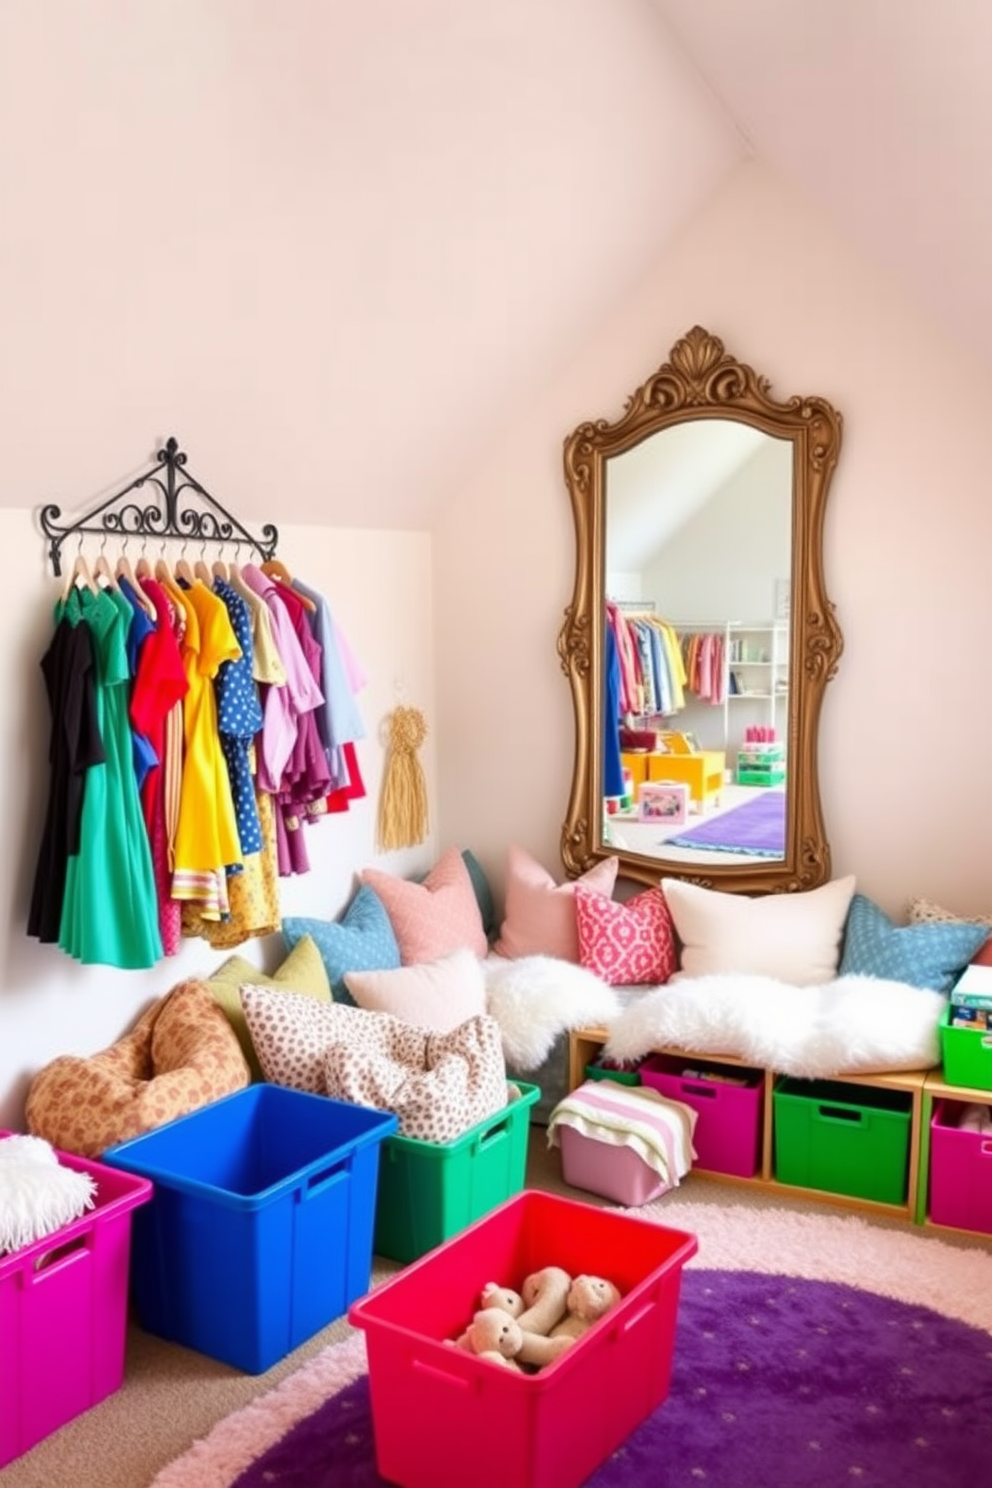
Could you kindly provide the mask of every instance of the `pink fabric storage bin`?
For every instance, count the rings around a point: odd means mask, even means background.
[[[698,1116],[693,1141],[697,1154],[695,1168],[736,1176],[752,1177],[761,1167],[763,1100],[763,1075],[761,1071],[738,1066],[719,1066],[717,1061],[702,1063],[688,1056],[652,1055],[640,1065],[641,1081],[668,1098],[678,1100],[694,1109]],[[681,1072],[688,1066],[715,1070],[748,1082],[740,1085],[686,1075]]]
[[[992,1234],[992,1135],[959,1128],[957,1121],[965,1103],[939,1099],[935,1104],[931,1125],[929,1216],[934,1223]]]
[[[563,1178],[569,1185],[612,1200],[625,1206],[634,1207],[647,1203],[667,1192],[670,1185],[637,1153],[630,1148],[599,1141],[563,1124],[559,1134]]]
[[[399,1488],[578,1488],[669,1395],[682,1268],[699,1247],[694,1235],[633,1216],[543,1192],[525,1190],[377,1287],[349,1308],[349,1322],[366,1332],[369,1384],[378,1474]],[[491,1278],[519,1290],[526,1275],[550,1263],[574,1274],[603,1274],[619,1288],[621,1300],[553,1363],[533,1375],[507,1369],[451,1346],[476,1308],[480,1287]]]
[[[152,1184],[147,1180],[59,1150],[56,1157],[63,1166],[93,1175],[97,1183],[95,1206],[83,1216],[30,1245],[0,1257],[0,1469],[36,1443],[119,1388],[123,1382],[131,1233],[131,1210],[152,1198]]]

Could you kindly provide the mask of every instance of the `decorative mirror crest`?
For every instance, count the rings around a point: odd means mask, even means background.
[[[618,855],[623,876],[655,885],[663,874],[736,891],[790,891],[814,887],[830,877],[830,853],[822,819],[817,768],[817,730],[825,685],[835,673],[843,642],[823,581],[822,539],[825,502],[841,445],[842,417],[824,398],[795,396],[781,403],[771,395],[769,380],[727,353],[721,340],[697,325],[673,346],[668,360],[629,397],[620,419],[583,422],[564,442],[564,468],[576,531],[576,582],[558,639],[558,654],[572,690],[576,730],[574,776],[560,847],[566,871],[577,876],[602,857]],[[610,734],[616,724],[606,700],[607,650],[612,660],[618,613],[639,610],[685,660],[705,633],[725,689],[705,707],[687,686],[681,706],[673,702],[624,712],[622,758],[642,779],[620,798],[607,792],[607,771],[617,774]],[[774,789],[780,837],[773,848],[695,847],[701,825],[733,814],[726,797],[755,802],[766,779]],[[676,783],[671,809],[690,807],[681,832],[666,831],[643,802],[643,783]],[[708,562],[693,572],[683,559],[718,522],[726,553],[709,536]],[[677,592],[686,611],[706,605],[706,614],[666,615],[665,598]],[[760,595],[759,613],[738,617],[746,595]],[[750,767],[759,749],[775,765],[756,774]],[[666,591],[641,597],[650,576]],[[634,598],[617,598],[612,586],[637,588]],[[684,835],[694,840],[690,848],[671,841]]]

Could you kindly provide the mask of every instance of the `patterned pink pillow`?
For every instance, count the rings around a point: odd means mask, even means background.
[[[481,914],[469,873],[459,848],[453,847],[446,851],[420,884],[371,868],[362,871],[359,878],[379,896],[385,908],[399,947],[402,964],[408,966],[436,960],[460,948],[468,948],[480,959],[487,954],[488,945]]]
[[[622,904],[589,889],[580,880],[576,887],[576,916],[581,964],[610,985],[661,984],[667,982],[677,968],[674,927],[664,894],[660,888],[649,888]]]
[[[520,846],[511,845],[508,851],[504,917],[499,939],[493,948],[496,954],[509,959],[517,959],[533,955],[545,955],[576,963],[580,960],[576,918],[575,892],[577,883],[608,896],[612,894],[620,861],[614,856],[595,864],[580,879],[559,884],[547,870]]]

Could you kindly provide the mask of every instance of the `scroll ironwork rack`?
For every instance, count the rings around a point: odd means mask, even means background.
[[[76,535],[93,534],[107,536],[179,539],[187,542],[244,543],[259,553],[263,561],[273,559],[278,543],[278,528],[267,522],[257,536],[248,531],[186,468],[188,458],[173,436],[157,451],[154,463],[123,488],[82,515],[77,521],[60,527],[61,507],[49,503],[40,510],[40,525],[49,542],[48,551],[56,578],[62,575],[61,552],[65,542]],[[148,505],[141,505],[135,494],[149,486],[155,487],[157,493]],[[200,500],[202,508],[180,501],[187,491]]]

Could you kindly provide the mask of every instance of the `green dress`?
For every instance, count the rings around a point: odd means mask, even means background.
[[[82,812],[79,853],[69,857],[59,935],[59,946],[81,962],[133,969],[152,967],[163,955],[151,854],[134,771],[132,738],[128,712],[130,678],[126,644],[133,611],[120,591],[73,588],[63,604],[69,623],[89,625],[95,658],[97,720],[107,759],[87,769]]]

